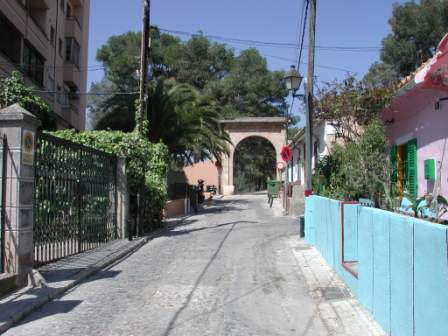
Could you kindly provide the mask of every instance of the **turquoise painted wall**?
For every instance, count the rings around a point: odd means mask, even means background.
[[[345,227],[345,260],[358,259],[358,280],[342,267],[341,246],[341,202],[316,196],[306,198],[305,221],[305,240],[315,246],[327,261],[346,283],[365,308],[371,312],[374,317],[389,335],[398,336],[448,336],[448,227],[376,209],[363,207],[356,205],[345,205],[344,215]]]

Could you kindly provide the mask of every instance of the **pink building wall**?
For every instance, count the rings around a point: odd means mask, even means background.
[[[192,185],[196,185],[199,179],[203,179],[205,182],[205,186],[214,185],[218,188],[219,184],[218,175],[218,170],[213,162],[209,161],[204,162],[200,162],[195,164],[191,166],[184,167],[184,172],[187,178],[188,183]]]
[[[417,164],[418,186],[418,195],[422,196],[426,193],[433,193],[434,182],[426,180],[424,176],[424,163],[425,159],[436,158],[437,174],[439,174],[439,169],[440,163],[442,163],[441,176],[441,194],[448,198],[448,101],[441,102],[439,110],[435,108],[435,104],[440,98],[448,96],[448,92],[420,89],[409,93],[402,97],[397,98],[388,110],[383,114],[383,118],[386,122],[386,132],[391,145],[401,145],[414,138],[417,139]]]

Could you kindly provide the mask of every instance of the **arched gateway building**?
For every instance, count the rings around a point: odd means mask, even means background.
[[[282,147],[286,145],[286,134],[285,125],[286,119],[282,117],[248,117],[221,121],[225,131],[229,134],[231,141],[229,156],[221,157],[222,170],[219,179],[223,195],[232,195],[235,191],[234,174],[235,152],[239,144],[243,143],[247,139],[254,137],[260,137],[267,140],[275,150],[277,163],[282,161],[280,154]],[[280,177],[277,172],[277,179],[280,179]]]

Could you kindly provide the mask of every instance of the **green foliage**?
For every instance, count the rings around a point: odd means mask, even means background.
[[[181,83],[189,84],[202,91],[209,82],[221,79],[228,73],[231,67],[234,57],[233,51],[226,48],[225,45],[211,42],[200,33],[193,36],[185,43],[181,43],[177,39],[177,43],[173,42],[166,49],[161,51],[165,55],[164,59],[170,69],[173,76]],[[160,44],[162,49],[164,44]]]
[[[412,1],[401,4],[395,4],[393,10],[392,16],[389,21],[392,32],[382,40],[381,60],[385,71],[378,72],[378,65],[373,65],[369,71],[367,79],[376,78],[375,82],[379,84],[384,81],[389,82],[391,77],[395,77],[395,81],[410,74],[433,55],[439,42],[448,30],[448,0],[423,0],[419,3]],[[386,71],[391,68],[393,72]]]
[[[181,162],[192,162],[197,159],[217,157],[227,152],[230,140],[219,122],[220,118],[219,108],[214,100],[201,94],[190,86],[186,84],[179,84],[172,80],[161,80],[152,84],[149,89],[149,94],[151,101],[149,112],[149,126],[148,137],[150,141],[157,143],[161,141],[166,144],[172,157]],[[97,122],[96,127],[100,129],[118,129],[123,128],[122,115],[119,110],[104,114]]]
[[[358,141],[348,143],[345,147],[339,146],[335,146],[332,150],[331,154],[323,159],[317,164],[315,172],[314,180],[319,187],[318,192],[326,196],[344,200],[356,200],[362,197],[371,199],[378,206],[384,208],[392,208],[392,202],[390,195],[389,187],[390,173],[390,165],[386,152],[388,147],[388,143],[385,133],[384,127],[380,121],[374,120],[365,129]]]
[[[241,116],[281,116],[286,105],[285,100],[287,93],[281,81],[283,72],[272,72],[268,70],[266,61],[256,49],[249,49],[242,52],[239,56],[235,57],[233,50],[228,48],[223,44],[213,43],[200,34],[194,36],[185,43],[179,39],[167,34],[161,34],[157,28],[153,26],[151,55],[153,78],[157,80],[163,79],[173,79],[179,83],[190,85],[204,95],[213,98],[221,108],[222,117],[230,118]],[[138,78],[136,74],[139,64],[140,33],[129,32],[118,36],[111,37],[108,41],[97,53],[97,59],[105,68],[105,77],[103,81],[92,85],[92,92],[104,91],[109,92],[120,90],[131,92],[138,91]],[[129,125],[134,121],[132,109],[133,104],[129,101],[137,97],[122,95],[116,97],[92,98],[89,105],[94,128],[98,119],[97,114],[103,115],[109,112],[115,111],[116,124],[122,123],[124,128],[133,129]]]
[[[349,75],[342,83],[336,82],[328,83],[320,90],[316,104],[316,118],[322,120],[329,121],[335,129],[337,136],[347,143],[356,141],[361,135],[364,127],[378,118],[379,114],[390,100],[395,92],[395,87],[371,87]]]
[[[362,81],[367,87],[372,88],[388,87],[392,87],[397,84],[398,78],[399,77],[392,65],[380,62],[374,62],[370,67],[368,73],[364,77]]]
[[[143,137],[136,132],[126,133],[119,131],[87,131],[78,133],[73,130],[60,130],[52,133],[53,135],[116,155],[126,160],[126,164],[128,184],[131,195],[144,192],[145,197],[148,201],[148,207],[155,213],[160,213],[164,206],[166,201],[166,176],[168,156],[168,151],[166,146],[161,143],[151,143],[147,138]]]
[[[40,97],[33,93],[33,88],[26,86],[20,73],[16,71],[13,71],[10,77],[0,80],[0,108],[4,108],[17,103],[23,108],[36,116],[42,123],[42,128],[48,130],[52,130],[56,128],[56,117],[46,102]]]
[[[149,109],[147,113],[149,121],[149,139],[155,143],[161,141],[166,144],[173,161],[183,164],[210,158],[217,159],[228,151],[229,139],[218,120],[225,118],[232,118],[242,116],[281,116],[286,106],[285,98],[288,94],[281,81],[283,73],[269,71],[265,60],[256,49],[249,49],[235,56],[234,51],[223,44],[211,42],[200,33],[183,42],[178,38],[160,32],[156,27],[152,27],[151,56],[152,83],[149,87]],[[101,82],[92,84],[91,92],[138,91],[138,77],[135,73],[139,66],[140,33],[131,32],[112,37],[98,50],[97,59],[105,67],[105,76]],[[130,131],[135,128],[135,95],[113,95],[109,96],[93,96],[89,102],[90,116],[93,128],[99,130],[115,130]]]
[[[240,116],[252,116],[257,117],[278,116],[282,116],[286,107],[284,98],[288,94],[282,82],[283,73],[278,71],[273,72],[268,70],[266,59],[259,54],[258,50],[254,49],[249,49],[242,52],[239,56],[235,58],[229,73],[222,80],[210,82],[206,88],[207,92],[218,101],[223,108],[223,115],[227,118],[234,118]]]
[[[427,216],[429,215],[429,219],[436,222],[445,222],[442,218],[448,211],[448,200],[444,197],[438,194],[437,198],[433,198],[430,194],[422,197],[417,197],[409,193],[405,193],[405,197],[409,200],[411,204],[410,207],[413,212],[414,216],[418,218],[428,218]]]
[[[234,173],[235,187],[237,192],[249,192],[262,190],[266,189],[266,184],[267,180],[273,180],[276,176],[275,165],[276,167],[276,153],[274,148],[269,141],[261,137],[249,137],[241,142],[237,147],[234,154],[235,159],[234,168]]]

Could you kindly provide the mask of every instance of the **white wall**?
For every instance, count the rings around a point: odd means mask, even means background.
[[[327,122],[323,123],[316,125],[313,131],[313,137],[314,143],[318,142],[317,155],[318,159],[319,159],[329,154],[331,148],[335,133],[335,129]],[[305,139],[304,137],[295,144],[293,152],[294,156],[293,161],[293,167],[289,169],[294,183],[299,181],[304,185],[305,175],[304,159],[305,155]],[[313,157],[312,164],[313,168],[315,167],[314,146],[313,148]]]

